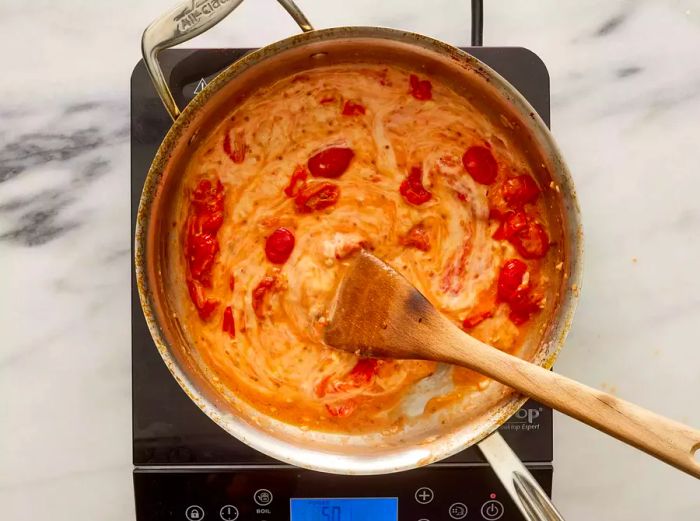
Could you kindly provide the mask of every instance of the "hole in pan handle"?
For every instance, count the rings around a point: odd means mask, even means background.
[[[185,0],[152,22],[143,33],[142,42],[142,53],[146,67],[157,92],[170,116],[174,120],[180,115],[180,110],[174,99],[158,61],[158,55],[161,50],[169,48],[189,40],[203,33],[218,23],[239,6],[243,0]],[[303,31],[307,32],[314,29],[305,16],[292,0],[278,0],[279,4],[288,12]]]

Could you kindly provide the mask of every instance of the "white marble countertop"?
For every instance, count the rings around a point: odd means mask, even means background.
[[[139,57],[140,33],[148,22],[172,4],[169,0],[126,1],[37,0],[0,5],[3,76],[0,86],[0,306],[0,516],[4,520],[123,520],[134,519],[131,468],[129,264],[129,76]],[[568,160],[579,192],[586,234],[585,280],[576,320],[556,370],[695,426],[700,426],[700,358],[698,324],[700,320],[700,178],[697,159],[700,146],[700,5],[697,0],[637,1],[511,1],[487,2],[484,40],[487,45],[526,46],[540,55],[550,70],[552,91],[552,128]],[[698,481],[561,415],[556,415],[554,499],[568,520],[700,520],[700,486]],[[298,0],[315,26],[382,25],[418,31],[462,46],[470,41],[468,0],[353,0]],[[273,0],[247,0],[234,16],[189,46],[258,46],[296,32],[292,22]]]

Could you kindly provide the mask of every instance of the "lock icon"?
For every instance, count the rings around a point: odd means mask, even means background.
[[[185,516],[187,521],[199,521],[203,519],[205,515],[203,508],[197,505],[192,505],[187,508],[185,512]]]

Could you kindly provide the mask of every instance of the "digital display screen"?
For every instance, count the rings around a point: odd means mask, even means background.
[[[301,499],[291,498],[291,521],[398,521],[398,498],[331,498]]]

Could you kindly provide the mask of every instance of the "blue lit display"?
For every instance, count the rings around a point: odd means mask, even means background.
[[[291,503],[291,521],[398,521],[398,498],[336,498],[296,499],[292,498]]]

